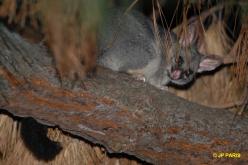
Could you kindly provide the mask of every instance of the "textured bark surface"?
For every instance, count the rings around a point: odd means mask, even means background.
[[[42,124],[59,127],[63,130],[79,136],[92,142],[104,146],[111,153],[125,153],[136,157],[147,162],[158,164],[185,164],[185,162],[193,162],[194,164],[207,163],[244,163],[248,161],[248,126],[248,117],[233,119],[234,115],[227,111],[209,108],[188,102],[167,92],[158,90],[148,84],[137,81],[125,74],[119,73],[115,73],[106,69],[98,68],[97,75],[84,81],[84,85],[75,87],[74,90],[64,89],[60,87],[60,83],[51,57],[44,46],[38,45],[30,44],[17,35],[9,32],[6,28],[0,25],[0,108],[8,111],[17,116],[26,117],[32,117]],[[231,153],[235,152],[241,154],[241,158],[224,158],[214,159],[212,154],[221,152],[226,153]]]

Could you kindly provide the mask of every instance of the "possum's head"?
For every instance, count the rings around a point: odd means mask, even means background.
[[[177,39],[172,33],[171,42],[172,40],[169,50],[166,54],[166,68],[167,74],[170,79],[170,82],[177,85],[183,85],[187,84],[193,80],[197,72],[198,73],[199,73],[207,71],[211,71],[215,69],[221,65],[223,60],[219,57],[214,55],[204,55],[198,52],[194,45],[189,46],[185,48],[180,45]]]

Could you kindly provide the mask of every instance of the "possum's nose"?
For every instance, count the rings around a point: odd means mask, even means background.
[[[182,71],[178,69],[173,70],[170,74],[170,77],[174,80],[176,80],[180,78],[181,76]]]
[[[173,69],[169,72],[169,76],[172,80],[176,80],[183,79],[185,80],[189,78],[191,74],[192,76],[193,72],[191,69],[184,71],[177,68],[178,69]]]

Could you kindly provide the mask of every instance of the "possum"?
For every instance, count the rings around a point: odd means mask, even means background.
[[[204,55],[198,52],[195,45],[193,44],[186,48],[180,44],[179,40],[176,34],[170,31],[168,31],[157,25],[157,32],[154,25],[149,18],[148,18],[141,13],[133,10],[124,14],[123,10],[119,9],[112,9],[107,15],[105,20],[99,32],[98,45],[98,49],[99,55],[97,59],[97,63],[102,66],[118,72],[124,72],[132,75],[138,79],[142,79],[157,88],[164,89],[167,85],[172,84],[183,86],[193,81],[194,78],[197,73],[214,70],[222,64],[222,59],[214,55]]]

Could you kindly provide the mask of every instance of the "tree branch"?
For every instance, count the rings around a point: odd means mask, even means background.
[[[4,26],[0,25],[0,108],[8,111],[15,115],[23,117],[32,117],[42,124],[59,127],[63,130],[84,138],[94,143],[103,145],[110,153],[125,153],[136,157],[145,161],[157,164],[179,162],[183,163],[193,161],[201,163],[212,162],[217,161],[211,156],[215,152],[236,152],[241,153],[241,157],[238,161],[248,161],[247,153],[248,143],[248,122],[247,118],[239,119],[233,123],[233,114],[227,111],[212,109],[192,103],[177,97],[167,92],[159,90],[145,83],[140,82],[125,74],[121,73],[116,73],[106,69],[98,68],[97,75],[92,78],[87,78],[84,82],[86,89],[78,87],[74,90],[70,90],[61,88],[52,59],[44,46],[35,44],[28,43],[16,34],[9,32]],[[232,159],[223,159],[220,161],[229,162],[234,161]]]

